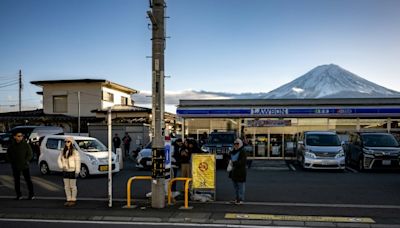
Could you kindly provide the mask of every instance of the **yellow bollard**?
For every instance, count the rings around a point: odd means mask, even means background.
[[[136,176],[129,178],[129,179],[127,183],[127,206],[126,204],[125,208],[131,208],[131,186],[133,181],[136,180],[150,180],[153,178],[150,176]]]
[[[169,181],[168,186],[168,205],[172,204],[171,203],[171,188],[173,183],[177,181],[185,181],[185,191],[184,204],[184,208],[187,209],[189,208],[188,203],[188,196],[189,184],[191,180],[192,182],[192,178],[177,177],[179,178],[174,178]]]

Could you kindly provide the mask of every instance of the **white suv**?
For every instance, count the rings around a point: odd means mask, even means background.
[[[40,147],[41,152],[38,163],[40,171],[43,175],[48,174],[53,171],[58,172],[63,171],[58,167],[57,160],[59,155],[64,146],[66,137],[72,137],[74,141],[73,145],[80,155],[81,165],[80,177],[85,178],[91,175],[108,173],[108,149],[98,140],[96,138],[79,136],[57,135],[48,135],[43,140]],[[112,153],[112,172],[115,173],[120,171],[119,163],[119,159],[116,154]]]

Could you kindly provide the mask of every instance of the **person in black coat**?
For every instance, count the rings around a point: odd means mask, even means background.
[[[176,178],[178,175],[178,169],[180,168],[181,162],[180,152],[183,147],[183,142],[181,138],[177,138],[173,144],[174,151],[173,149],[173,151],[171,163],[172,163],[173,174],[173,178]],[[175,181],[171,187],[172,192],[176,192],[176,183]]]
[[[244,200],[245,190],[245,185],[247,173],[246,166],[246,154],[243,148],[243,143],[241,139],[236,139],[234,142],[234,147],[232,151],[230,153],[230,161],[228,161],[232,164],[232,168],[229,172],[229,177],[232,179],[235,192],[235,200],[231,202],[237,204],[242,204]]]

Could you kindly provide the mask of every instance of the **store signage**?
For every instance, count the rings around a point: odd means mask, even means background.
[[[250,127],[274,127],[287,126],[291,126],[291,120],[247,120],[247,126]]]
[[[288,113],[288,109],[286,108],[253,108],[251,114],[254,115],[287,115]]]

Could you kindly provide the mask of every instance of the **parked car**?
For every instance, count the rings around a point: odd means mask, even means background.
[[[217,161],[221,161],[225,164],[227,164],[229,160],[229,152],[232,150],[234,141],[236,137],[236,136],[235,132],[212,132],[211,134],[210,132],[207,142],[203,145],[201,149],[206,152],[215,154],[216,156]]]
[[[80,153],[81,165],[80,178],[87,178],[89,175],[104,174],[108,173],[108,148],[95,138],[79,136],[57,135],[49,135],[45,136],[41,144],[41,152],[38,162],[40,172],[44,175],[48,174],[51,172],[58,172],[63,171],[58,167],[57,160],[59,155],[64,146],[66,137],[72,137],[74,140],[73,146]],[[112,153],[112,172],[115,173],[120,171],[119,162],[119,158],[116,154]]]
[[[11,143],[13,134],[18,131],[24,134],[24,137],[30,145],[32,149],[33,153],[33,160],[37,160],[40,154],[40,142],[42,138],[46,135],[57,135],[64,134],[63,128],[55,126],[39,126],[26,125],[22,126],[18,126],[11,129],[11,130],[0,137],[0,157],[5,157],[6,152],[8,147]]]
[[[137,154],[136,159],[136,167],[140,169],[144,169],[148,170],[152,168],[152,142],[150,142]],[[173,155],[174,151],[174,147],[172,146],[175,141],[178,138],[172,138],[171,141],[171,145],[170,150],[171,156]]]
[[[399,162],[400,156],[400,147],[399,143],[392,134],[388,133],[370,133],[365,132],[361,133],[355,133],[351,134],[349,143],[346,149],[346,159],[348,164],[356,164],[359,170],[370,169],[374,169],[385,168],[389,169],[394,168],[400,168]]]
[[[325,131],[309,131],[301,134],[299,138],[297,149],[297,159],[304,169],[334,169],[345,170],[345,156],[344,151],[338,136],[335,132]]]

